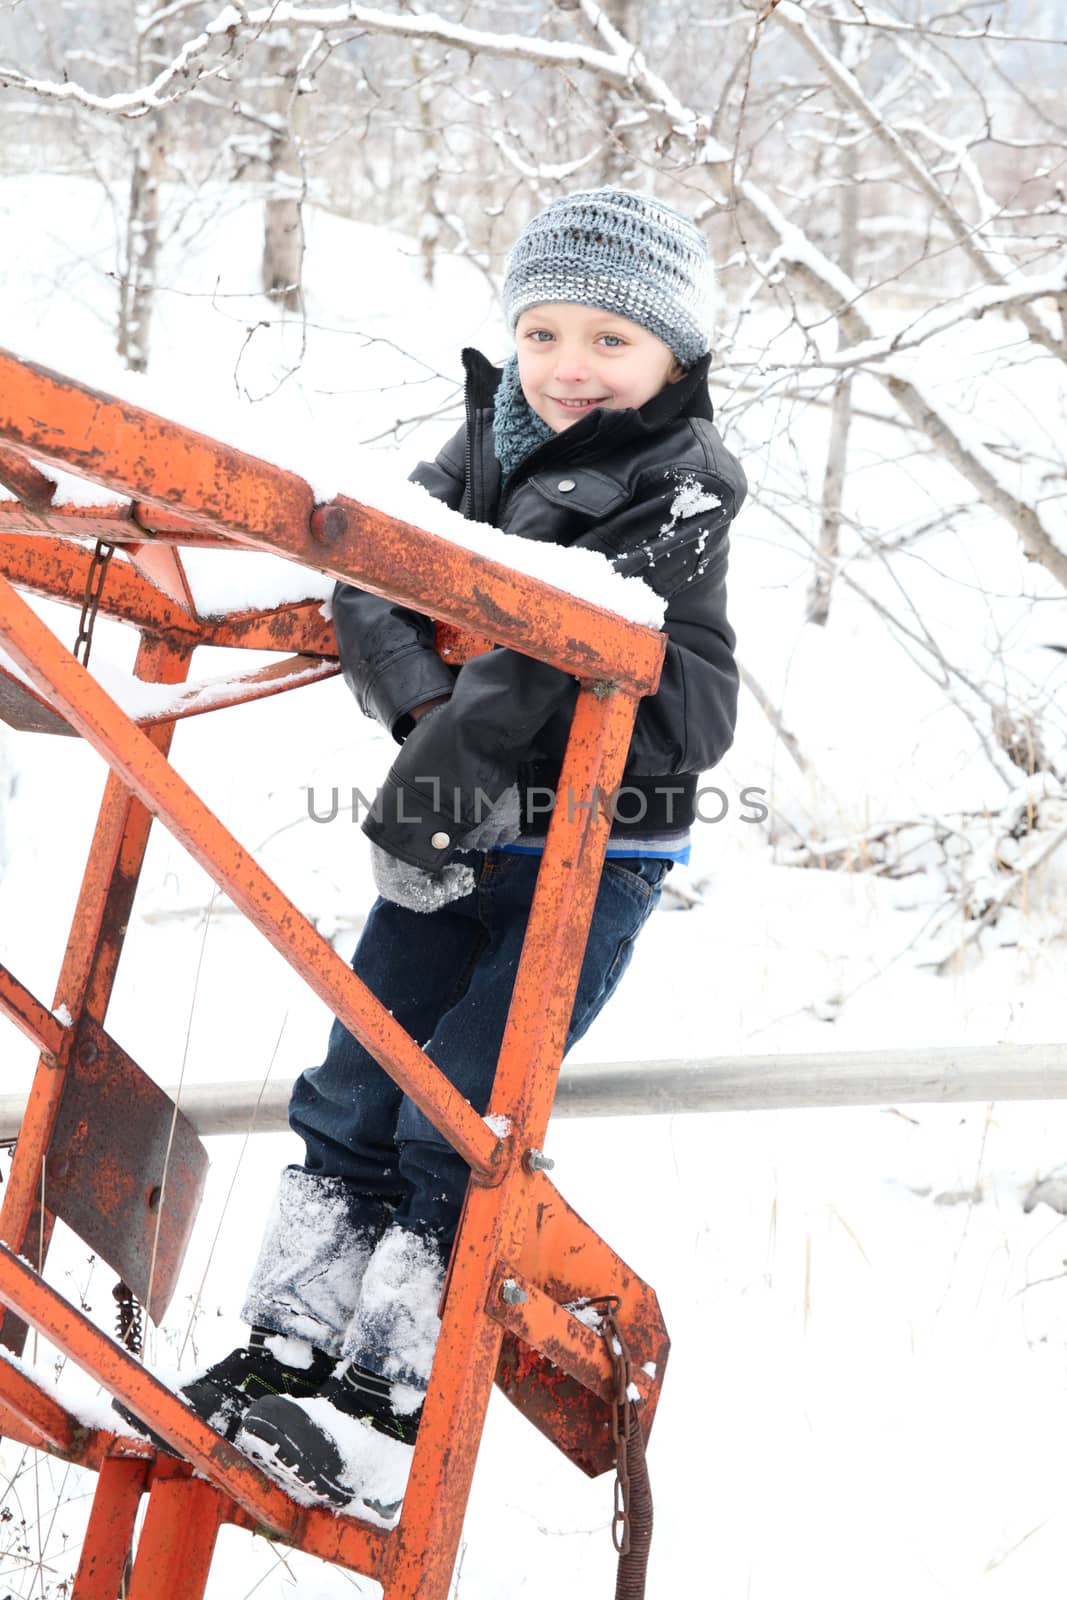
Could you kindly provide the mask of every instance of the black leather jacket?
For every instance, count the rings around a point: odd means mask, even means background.
[[[492,440],[493,399],[500,372],[476,351],[466,350],[466,423],[432,463],[421,463],[411,477],[463,515],[523,537],[603,552],[623,574],[639,573],[668,602],[664,628],[669,637],[660,688],[640,704],[624,778],[630,822],[616,821],[613,836],[676,831],[690,824],[697,776],[720,760],[733,740],[738,680],[725,588],[730,523],[747,494],[744,473],[713,427],[706,358],[638,410],[596,410],[540,446],[503,483]],[[513,781],[539,795],[524,819],[524,832],[542,833],[547,823],[544,792],[555,787],[578,689],[572,676],[503,647],[476,657],[457,670],[437,655],[433,621],[409,609],[340,583],[334,595],[334,618],[343,672],[361,707],[404,743],[363,831],[392,854],[423,868],[440,868],[479,819],[480,795],[496,798]],[[443,709],[414,725],[411,708],[442,695],[450,697]]]

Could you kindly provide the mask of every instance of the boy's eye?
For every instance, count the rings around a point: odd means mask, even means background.
[[[550,341],[552,336],[546,329],[532,329],[527,331],[526,337],[535,342],[543,342]]]
[[[622,346],[624,342],[621,336],[613,334],[604,334],[601,337],[604,344],[612,348]]]

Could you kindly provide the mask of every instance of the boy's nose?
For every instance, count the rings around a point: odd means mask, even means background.
[[[578,383],[586,381],[589,375],[588,362],[584,351],[579,347],[560,347],[557,356],[556,377],[559,382]]]

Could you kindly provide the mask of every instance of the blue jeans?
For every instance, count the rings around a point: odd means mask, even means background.
[[[466,853],[459,857],[474,869],[477,887],[467,896],[431,914],[414,913],[379,898],[373,905],[352,961],[353,970],[481,1115],[488,1104],[541,857],[504,852]],[[356,1040],[335,1020],[324,1062],[298,1077],[290,1102],[290,1124],[306,1145],[305,1171],[345,1180],[353,1202],[353,1220],[380,1229],[389,1218],[417,1232],[433,1235],[446,1250],[452,1243],[470,1174],[465,1162]],[[669,862],[650,858],[608,859],[602,875],[567,1039],[568,1048],[584,1034],[616,987],[629,962],[635,940],[659,898]]]

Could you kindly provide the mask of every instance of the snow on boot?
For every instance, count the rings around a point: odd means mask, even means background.
[[[259,1401],[247,1410],[237,1440],[237,1446],[298,1500],[308,1503],[324,1500],[338,1508],[348,1508],[353,1514],[388,1525],[394,1520],[402,1504],[422,1407],[411,1408],[409,1395],[402,1385],[399,1408],[393,1401],[394,1384],[352,1362],[339,1367],[331,1380],[311,1399],[276,1397]]]
[[[402,1503],[424,1396],[440,1329],[438,1310],[445,1277],[445,1252],[435,1238],[394,1224],[381,1236],[364,1274],[359,1304],[343,1339],[346,1362],[317,1396],[308,1400],[267,1399],[248,1410],[237,1443],[297,1498],[323,1499],[389,1524]]]
[[[247,1322],[308,1343],[336,1358],[342,1354],[343,1336],[358,1303],[364,1271],[389,1215],[382,1202],[358,1195],[344,1179],[310,1173],[296,1166],[284,1169],[241,1315]]]
[[[359,1300],[342,1342],[342,1356],[412,1392],[411,1410],[425,1391],[440,1330],[439,1307],[445,1279],[446,1253],[436,1238],[393,1224],[381,1237],[366,1268]]]
[[[257,1401],[270,1396],[311,1397],[327,1383],[336,1365],[334,1358],[301,1340],[273,1334],[268,1329],[253,1327],[247,1346],[241,1347],[182,1386],[178,1394],[201,1419],[231,1442],[237,1437],[246,1410]],[[117,1399],[112,1406],[125,1420],[161,1448],[170,1452],[172,1448]]]

